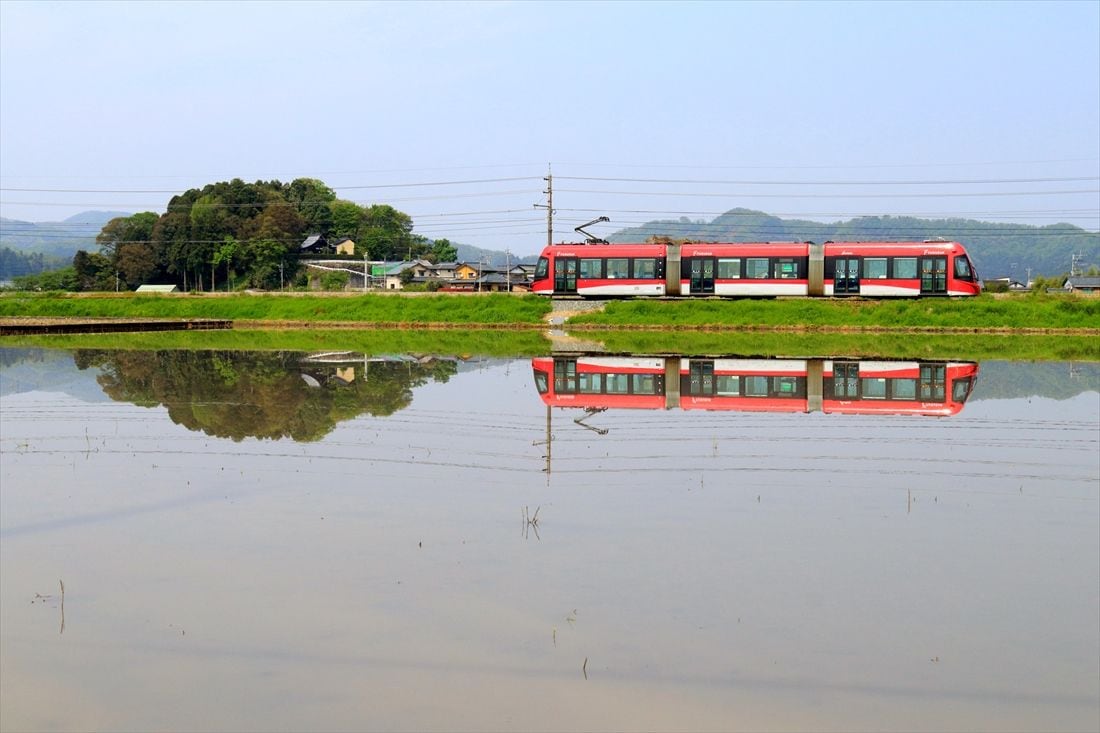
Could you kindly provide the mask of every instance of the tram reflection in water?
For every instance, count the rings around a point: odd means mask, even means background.
[[[544,403],[554,407],[649,409],[714,410],[766,412],[817,412],[847,414],[889,414],[946,416],[957,414],[970,394],[979,370],[975,362],[849,360],[816,358],[806,359],[758,359],[677,357],[623,357],[592,355],[532,359],[536,387]]]

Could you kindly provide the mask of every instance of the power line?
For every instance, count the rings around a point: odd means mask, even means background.
[[[284,182],[289,183],[302,178],[314,178],[324,175],[358,175],[386,173],[406,173],[436,171],[478,170],[498,168],[534,168],[541,163],[507,163],[461,166],[449,166],[371,169],[324,171],[314,171],[295,175]],[[0,173],[0,180],[9,179],[120,179],[134,180],[206,179],[219,178],[226,182],[236,179],[247,180],[242,175],[208,174],[135,175],[92,175],[4,174]],[[261,176],[254,179],[261,181],[280,180],[281,176],[272,176],[268,178]]]
[[[444,195],[395,198],[386,199],[385,204],[409,201],[423,201],[474,198],[485,198],[520,194],[529,195],[531,190],[523,189]],[[73,207],[78,206],[111,208],[116,207],[133,207],[135,204],[122,202],[57,202],[0,200],[0,205],[21,206]],[[239,203],[235,204],[221,203],[207,203],[203,206],[221,208],[266,208],[272,206],[285,206],[298,207],[299,203],[280,201],[273,202]],[[175,204],[175,208],[190,208],[191,204]],[[363,206],[373,205],[377,202],[353,202]],[[138,206],[143,206],[148,204],[136,204]],[[307,206],[318,204],[308,203]],[[169,204],[169,209],[174,206]]]
[[[577,189],[558,189],[565,192],[572,193],[611,195],[693,197],[765,198],[938,198],[1005,196],[1088,194],[1100,193],[1100,189],[1087,189],[1040,191],[944,193],[891,193],[887,194],[837,193],[795,193],[775,194],[741,193],[666,192],[619,191]]]
[[[538,180],[538,177],[511,177],[507,178],[477,179],[450,181],[437,181],[410,183],[376,184],[341,186],[328,186],[332,190],[351,190],[420,187],[429,187],[453,185],[462,185]],[[56,193],[99,193],[122,194],[141,194],[148,193],[181,195],[185,193],[177,190],[157,189],[77,189],[0,187],[0,191],[13,192]],[[203,189],[187,189],[200,191]]]
[[[1093,156],[1038,160],[990,161],[914,163],[900,163],[824,165],[707,165],[674,163],[670,164],[606,163],[593,162],[573,163],[555,163],[559,166],[587,168],[595,167],[612,168],[694,169],[729,170],[847,170],[870,169],[910,168],[963,167],[1014,165],[1025,165],[1088,162],[1098,162],[1100,158]]]
[[[953,185],[1038,183],[1061,182],[1100,181],[1100,176],[987,179],[949,179],[931,180],[927,179],[889,180],[738,180],[692,179],[623,178],[602,177],[559,176],[559,180],[678,184],[735,185],[832,185],[836,186],[863,185],[881,186],[886,185]]]

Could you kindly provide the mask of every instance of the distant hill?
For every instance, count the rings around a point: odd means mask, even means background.
[[[864,217],[833,223],[794,219],[782,219],[756,210],[734,208],[710,221],[681,218],[674,220],[654,220],[639,226],[619,230],[607,238],[614,242],[643,241],[653,235],[707,241],[809,241],[822,242],[830,240],[921,240],[939,237],[962,242],[973,258],[980,275],[991,278],[1011,275],[1022,280],[1030,267],[1032,276],[1061,274],[1070,271],[1072,254],[1082,255],[1084,266],[1100,266],[1100,233],[1091,232],[1069,224],[1056,224],[1041,227],[1014,223],[994,223],[960,218],[931,220],[912,217],[884,216]]]
[[[490,265],[503,267],[508,263],[514,265],[523,263],[532,264],[538,260],[538,255],[517,256],[514,252],[509,255],[505,251],[484,249],[464,244],[454,244],[458,254],[457,261],[471,263],[477,263],[481,258],[486,257]]]
[[[120,217],[130,216],[133,212],[101,211],[93,211],[80,212],[62,221],[66,224],[82,224],[95,225],[100,228],[114,218]]]
[[[130,216],[130,212],[100,211],[85,211],[58,222],[28,222],[0,217],[0,247],[13,251],[5,258],[0,256],[0,279],[68,265],[78,250],[97,251],[95,238],[107,222],[119,216]],[[485,256],[493,266],[505,266],[506,260],[514,264],[523,262],[534,263],[538,256],[518,257],[513,253],[509,259],[504,251],[486,249],[464,244],[455,244],[459,261],[475,263]],[[42,255],[29,260],[31,255]]]
[[[25,254],[36,253],[70,261],[78,249],[91,250],[95,248],[95,239],[105,223],[118,216],[129,216],[129,212],[95,211],[85,211],[58,222],[28,222],[0,217],[0,246]]]

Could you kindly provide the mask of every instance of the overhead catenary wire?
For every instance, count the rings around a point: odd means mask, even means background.
[[[872,186],[895,185],[971,185],[1036,183],[1100,181],[1100,176],[1025,178],[974,179],[874,180],[775,180],[763,179],[741,180],[688,179],[627,178],[623,177],[587,177],[558,175],[557,180],[612,182],[712,185],[799,185],[808,186],[829,185],[833,186],[866,185]]]

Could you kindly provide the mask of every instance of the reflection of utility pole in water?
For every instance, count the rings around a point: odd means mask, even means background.
[[[547,404],[546,411],[546,425],[545,440],[541,441],[534,441],[532,445],[546,445],[546,453],[544,457],[546,462],[545,468],[542,470],[547,474],[548,478],[551,471],[551,451],[553,438],[551,429],[552,423],[552,407]]]

